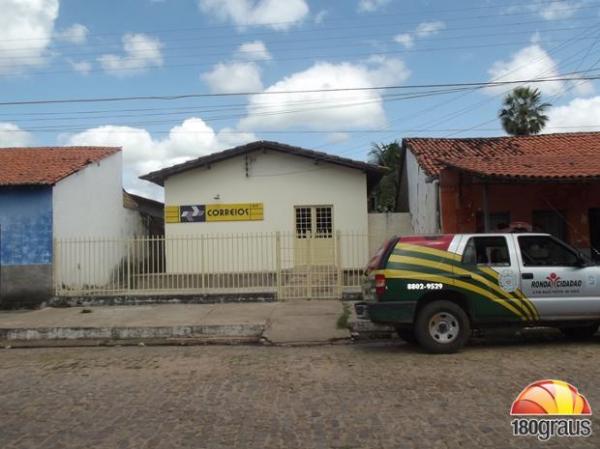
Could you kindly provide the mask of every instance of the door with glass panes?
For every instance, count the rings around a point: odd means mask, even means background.
[[[294,258],[296,266],[317,265],[333,265],[335,262],[335,251],[333,229],[333,210],[332,206],[326,205],[320,206],[295,206],[295,225],[296,225]]]

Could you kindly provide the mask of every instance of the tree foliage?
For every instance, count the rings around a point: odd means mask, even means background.
[[[374,144],[369,152],[369,162],[386,167],[390,170],[384,175],[380,182],[372,191],[372,209],[377,212],[401,212],[401,193],[403,168],[405,156],[405,152],[399,142],[395,141],[388,144]]]
[[[541,102],[541,92],[537,89],[532,89],[528,87],[517,87],[505,97],[502,108],[498,114],[504,129],[508,134],[516,136],[525,136],[540,133],[548,121],[548,116],[544,114],[546,109],[552,105]]]

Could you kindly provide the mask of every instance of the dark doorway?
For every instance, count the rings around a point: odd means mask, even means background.
[[[534,232],[543,232],[551,234],[561,240],[566,241],[567,237],[567,231],[564,211],[552,210],[536,210],[532,212],[532,223]]]
[[[510,212],[495,212],[489,214],[489,229],[485,231],[483,212],[479,211],[481,212],[477,212],[476,219],[476,232],[480,233],[485,232],[497,232],[506,228],[510,226],[511,221],[511,217]]]
[[[594,261],[600,261],[600,208],[593,208],[589,210],[589,230],[590,234],[591,256]]]

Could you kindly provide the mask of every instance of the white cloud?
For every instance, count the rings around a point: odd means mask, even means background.
[[[81,24],[75,24],[67,28],[59,31],[55,35],[55,39],[59,41],[67,42],[73,44],[83,44],[86,42],[89,31],[87,27]]]
[[[574,99],[564,106],[553,107],[548,110],[549,121],[544,130],[545,133],[558,132],[595,131],[600,131],[600,96],[586,99],[578,98]]]
[[[263,90],[263,85],[261,79],[261,69],[255,62],[238,62],[234,61],[229,63],[219,63],[215,65],[211,71],[202,74],[201,78],[206,82],[213,93],[257,92]]]
[[[558,65],[548,53],[539,44],[533,44],[524,48],[513,54],[508,61],[496,61],[488,71],[491,77],[491,81],[514,81],[543,78],[553,78],[559,76]],[[565,86],[562,81],[552,81],[554,82],[531,83],[531,87],[538,88],[544,93],[550,95],[558,95],[564,92]],[[490,94],[495,94],[510,90],[517,85],[507,85],[488,88],[485,91]]]
[[[399,34],[394,37],[394,41],[402,45],[406,48],[409,49],[413,47],[414,45],[414,40],[411,34],[409,33],[403,33]]]
[[[358,4],[358,12],[373,12],[378,10],[382,8],[391,2],[391,0],[360,0]]]
[[[418,25],[413,33],[400,33],[394,37],[394,41],[402,45],[406,48],[409,49],[413,47],[416,39],[420,39],[424,38],[429,37],[438,33],[446,28],[445,22],[441,21],[430,21],[428,22],[423,22]]]
[[[279,30],[286,30],[299,23],[306,17],[309,12],[309,7],[305,0],[198,0],[198,4],[201,11],[212,16],[221,21],[229,21],[240,27],[259,26],[264,26]]]
[[[348,133],[342,132],[335,132],[327,134],[326,139],[326,143],[334,145],[339,144],[346,142],[350,139],[350,135]]]
[[[71,59],[68,58],[67,61],[74,71],[84,75],[88,75],[91,72],[92,68],[92,64],[88,61],[75,61]]]
[[[2,0],[0,16],[0,75],[19,73],[44,64],[48,56],[47,49],[51,42],[55,21],[58,16],[59,0]]]
[[[314,23],[317,24],[321,24],[329,13],[329,11],[327,10],[320,10],[314,17]]]
[[[574,81],[570,81],[570,86],[572,86],[576,94],[580,96],[589,96],[595,93],[595,86],[591,80],[578,80]]]
[[[437,34],[441,30],[445,29],[445,23],[442,21],[433,21],[429,22],[424,22],[419,24],[416,29],[415,33],[417,37],[422,38]]]
[[[107,125],[90,129],[74,135],[62,135],[59,140],[66,145],[100,145],[119,146],[123,147],[124,171],[124,180],[125,188],[133,192],[156,197],[160,197],[160,189],[145,181],[139,180],[138,176],[149,172],[233,146],[256,140],[256,136],[251,133],[239,133],[229,128],[225,128],[217,133],[200,118],[194,117],[186,119],[183,123],[172,128],[167,136],[161,139],[154,139],[146,129],[123,126]]]
[[[111,75],[120,76],[127,76],[138,73],[149,67],[158,66],[162,66],[163,62],[163,58],[162,51],[163,45],[159,39],[145,34],[139,34],[127,33],[122,37],[124,55],[105,54],[99,57],[98,60],[105,71]]]
[[[11,147],[30,146],[33,142],[33,138],[31,134],[23,130],[18,126],[16,124],[4,122],[0,122],[0,147]]]
[[[236,52],[236,57],[239,59],[244,59],[257,61],[258,60],[271,60],[272,57],[265,45],[261,40],[255,40],[257,41],[247,42],[240,45]]]
[[[270,60],[271,56],[263,41],[258,40],[241,44],[236,51],[233,60],[229,62],[215,64],[210,71],[201,74],[201,79],[208,84],[210,90],[214,93],[255,92],[263,90],[263,86],[261,78],[261,68],[256,62]]]
[[[577,8],[583,3],[579,1],[564,0],[549,2],[546,0],[537,0],[529,7],[537,12],[539,16],[547,20],[551,20],[566,19],[572,17],[577,12]]]
[[[240,121],[239,127],[246,130],[267,129],[306,128],[319,130],[363,128],[377,128],[386,125],[386,118],[380,91],[372,90],[364,91],[314,92],[305,92],[271,95],[255,95],[250,97],[248,107],[248,115]],[[267,88],[264,92],[315,90],[341,88],[365,87],[395,84],[405,81],[410,74],[403,61],[397,58],[375,57],[361,64],[318,62],[305,70],[286,77]]]

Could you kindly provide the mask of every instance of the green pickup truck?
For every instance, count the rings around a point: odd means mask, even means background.
[[[370,260],[363,289],[364,301],[354,305],[358,316],[376,323],[394,326],[402,339],[417,342],[426,350],[435,353],[449,353],[459,351],[470,337],[473,329],[516,326],[522,327],[549,326],[559,328],[565,335],[576,338],[588,338],[594,335],[600,323],[600,268],[576,250],[548,234],[526,233],[493,234],[462,234],[396,237],[386,242]]]

